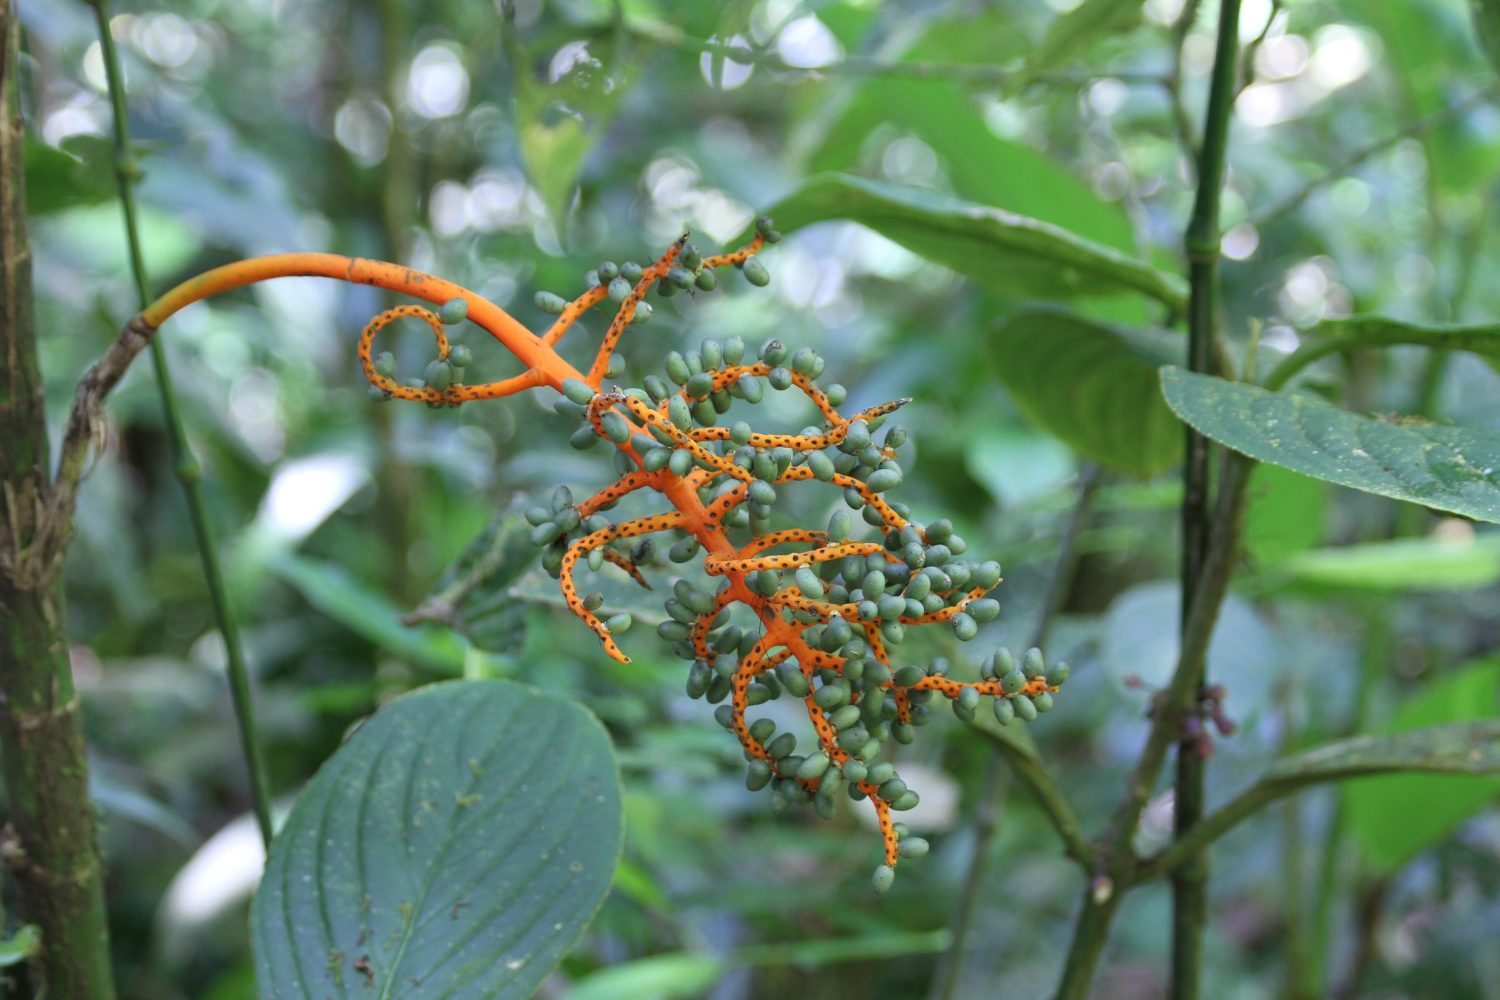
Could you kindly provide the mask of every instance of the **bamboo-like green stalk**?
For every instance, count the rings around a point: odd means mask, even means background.
[[[237,624],[228,602],[215,539],[209,522],[201,488],[201,470],[188,441],[165,352],[159,338],[151,338],[150,350],[175,472],[183,491],[215,620],[224,642],[228,679],[248,776],[253,806],[262,839],[269,846],[273,833],[269,789],[257,734],[250,685]],[[95,9],[115,129],[115,170],[124,222],[129,259],[141,309],[151,301],[140,242],[133,184],[139,173],[131,154],[122,71],[109,23],[108,0],[91,0]]]
[[[1185,241],[1189,280],[1187,368],[1195,372],[1212,372],[1220,296],[1220,199],[1227,160],[1228,128],[1235,94],[1240,0],[1221,0],[1214,67],[1211,75],[1198,168],[1198,187]],[[1212,597],[1201,588],[1210,533],[1235,532],[1235,525],[1211,521],[1208,516],[1209,442],[1189,425],[1186,430],[1185,491],[1181,520],[1182,554],[1182,599],[1184,632],[1195,605]],[[1172,946],[1170,995],[1175,1000],[1196,1000],[1200,992],[1202,932],[1207,918],[1207,851],[1196,851],[1172,873]],[[1205,806],[1205,759],[1194,740],[1183,735],[1178,744],[1173,835],[1183,839],[1201,821]],[[1186,719],[1195,706],[1205,677],[1206,657],[1178,666],[1190,674],[1182,685],[1176,709]]]
[[[87,1000],[111,1000],[114,996],[101,862],[88,786],[87,757],[64,625],[66,614],[60,561],[72,520],[53,509],[49,477],[50,449],[42,381],[37,359],[24,184],[24,139],[19,97],[19,18],[13,0],[0,0],[0,752],[7,795],[7,824],[0,849],[18,889],[21,917],[41,930],[41,948],[31,959],[30,995]]]

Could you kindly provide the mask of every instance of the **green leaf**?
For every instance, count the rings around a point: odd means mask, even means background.
[[[1131,224],[1121,204],[1102,200],[1088,182],[1074,175],[1067,166],[1033,146],[1000,137],[988,127],[972,90],[953,80],[874,77],[861,83],[857,95],[836,123],[820,131],[822,140],[809,165],[810,172],[837,171],[855,168],[872,132],[893,125],[914,135],[944,159],[944,169],[958,197],[1029,216],[1128,254],[1135,244]]]
[[[252,927],[260,996],[272,1000],[433,996],[525,999],[530,996],[576,941],[603,901],[621,850],[622,816],[616,765],[605,730],[581,706],[565,698],[504,681],[438,683],[397,699],[364,723],[310,780],[272,846],[263,881],[252,906]]]
[[[0,940],[0,969],[16,965],[27,960],[36,953],[40,945],[41,937],[39,928],[34,925],[28,924],[20,926],[11,937]]]
[[[617,39],[595,38],[587,41],[569,40],[560,48],[548,45],[543,51],[522,52],[516,45],[511,48],[515,68],[515,106],[519,142],[525,170],[560,232],[563,226],[585,158],[601,137],[628,87],[631,76],[620,57],[620,44]]]
[[[1139,22],[1142,6],[1141,0],[1084,0],[1080,4],[1053,19],[1043,37],[1032,49],[1020,70],[1005,82],[1005,94],[1017,95],[1042,74],[1063,64],[1093,42],[1103,37],[1120,34],[1134,27]]]
[[[1415,854],[1439,841],[1459,822],[1493,802],[1500,793],[1500,777],[1437,777],[1429,775],[1398,775],[1362,781],[1343,790],[1352,833],[1377,871],[1387,873],[1395,871]],[[1500,769],[1500,700],[1500,660],[1492,659],[1473,663],[1431,684],[1398,711],[1384,732],[1401,734],[1384,740],[1416,739],[1418,727],[1431,726],[1427,733],[1446,732],[1443,743],[1432,745],[1430,761],[1447,765],[1420,768],[1426,770],[1462,772],[1475,775]],[[1452,724],[1466,720],[1487,720],[1463,725]]]
[[[1012,295],[1032,299],[1072,299],[1140,292],[1177,307],[1185,301],[1184,283],[1126,255],[1036,219],[919,189],[840,174],[825,174],[814,177],[767,212],[784,232],[821,221],[843,219],[860,223],[932,261]]]
[[[28,214],[35,216],[79,205],[88,205],[112,200],[117,196],[113,168],[113,149],[110,141],[97,136],[79,135],[67,139],[62,148],[54,147],[28,136],[24,146],[25,189]]]
[[[1275,582],[1303,588],[1392,593],[1475,589],[1500,581],[1500,537],[1488,536],[1477,538],[1454,539],[1434,538],[1400,539],[1366,544],[1316,549],[1293,554],[1276,567]]]
[[[1250,457],[1317,478],[1367,492],[1416,503],[1486,521],[1500,521],[1500,434],[1472,429],[1407,422],[1390,422],[1362,417],[1305,396],[1281,393],[1168,367],[1161,371],[1162,388],[1170,408],[1200,433]]]
[[[1017,407],[1040,427],[1064,441],[1079,454],[1106,467],[1131,475],[1148,477],[1175,465],[1181,454],[1184,435],[1180,424],[1161,399],[1158,371],[1161,365],[1180,359],[1186,346],[1182,337],[1168,332],[1107,325],[1055,308],[1035,308],[1010,314],[988,342],[988,354]]]
[[[1278,784],[1302,784],[1359,778],[1394,771],[1439,774],[1483,775],[1500,771],[1500,722],[1492,719],[1464,724],[1431,725],[1424,728],[1396,724],[1389,735],[1360,735],[1324,745],[1281,759],[1268,770],[1263,780]],[[1419,718],[1429,712],[1411,712],[1409,722],[1428,721]],[[1351,787],[1366,790],[1379,787],[1378,783],[1369,782]],[[1489,683],[1492,690],[1500,676],[1491,669]],[[1411,809],[1410,799],[1400,806],[1401,810]],[[1386,780],[1408,780],[1400,777]]]
[[[708,954],[678,952],[638,959],[594,973],[570,988],[567,993],[568,1000],[671,1000],[701,996],[727,971],[723,960]]]
[[[1500,324],[1420,324],[1378,315],[1361,315],[1322,321],[1314,330],[1312,339],[1281,361],[1266,379],[1267,387],[1277,388],[1313,361],[1332,354],[1378,347],[1403,345],[1468,351],[1478,354],[1493,363],[1500,360]]]
[[[465,658],[461,642],[448,632],[433,628],[408,628],[401,623],[401,614],[389,600],[353,578],[340,567],[290,554],[274,556],[267,564],[275,574],[298,591],[313,608],[380,648],[426,668],[455,676],[463,671]]]
[[[497,514],[440,577],[434,589],[414,612],[402,619],[407,625],[427,620],[445,624],[467,637],[479,649],[502,653],[516,653],[524,643],[529,602],[513,594],[510,586],[538,559],[538,549],[529,542],[529,527],[517,504]]]
[[[1248,503],[1245,520],[1244,543],[1248,555],[1261,566],[1270,566],[1320,543],[1323,535],[1328,488],[1324,482],[1272,465],[1260,464],[1253,469],[1248,487]]]

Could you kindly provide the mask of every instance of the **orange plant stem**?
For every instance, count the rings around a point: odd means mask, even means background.
[[[379,287],[414,297],[440,306],[456,298],[467,302],[467,318],[489,333],[546,383],[556,388],[569,378],[583,379],[583,375],[519,321],[494,303],[453,282],[398,264],[334,254],[308,252],[271,255],[231,263],[195,276],[164,294],[141,314],[154,330],[178,311],[196,302],[239,287],[279,277],[314,276]]]

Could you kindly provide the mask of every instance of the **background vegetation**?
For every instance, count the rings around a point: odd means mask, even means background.
[[[920,518],[953,515],[973,549],[1003,560],[1002,613],[983,638],[1023,648],[1041,630],[1074,677],[1034,739],[1088,831],[1103,825],[1145,734],[1147,701],[1175,665],[1180,427],[1155,392],[1155,364],[1180,358],[1180,335],[1150,336],[1103,357],[1085,330],[1035,308],[1037,279],[907,204],[901,226],[861,217],[856,182],[809,180],[830,173],[916,186],[1044,220],[1177,275],[1214,40],[1215,3],[1085,4],[1112,16],[1065,17],[1065,3],[797,2],[227,3],[119,4],[114,16],[140,154],[143,252],[155,290],[226,259],[309,248],[399,260],[463,283],[535,324],[534,290],[574,294],[599,259],[642,259],[690,228],[702,245],[732,241],[756,213],[785,201],[770,288],[666,304],[623,345],[632,375],[707,334],[816,345],[859,407],[906,394],[915,447],[904,495]],[[606,661],[539,572],[514,581],[512,599],[469,610],[463,631],[400,624],[497,510],[558,483],[603,484],[606,473],[566,444],[569,427],[531,396],[451,411],[371,406],[352,354],[356,331],[381,304],[379,292],[311,281],[270,284],[184,312],[165,335],[255,680],[271,788],[288,802],[353,723],[393,696],[441,677],[509,677],[581,699],[609,728],[625,773],[626,850],[612,897],[545,993],[583,997],[717,996],[1043,996],[1057,980],[1081,886],[1040,811],[974,733],[948,719],[931,727],[901,767],[925,798],[911,824],[935,843],[878,906],[868,899],[874,837],[855,817],[774,816],[741,786],[739,749],[682,690],[683,667],[641,629],[628,668]],[[1458,0],[1244,2],[1242,80],[1228,142],[1222,314],[1237,357],[1252,334],[1267,367],[1325,320],[1364,312],[1420,321],[1479,321],[1500,314],[1493,213],[1500,142],[1495,81]],[[216,636],[149,372],[138,365],[112,400],[112,445],[82,493],[67,581],[74,664],[84,702],[120,988],[126,997],[242,997],[252,992],[244,913],[261,864]],[[1250,487],[1245,557],[1208,658],[1237,728],[1210,759],[1209,805],[1223,803],[1288,751],[1332,738],[1498,714],[1500,539],[1486,526],[1260,466]],[[1204,990],[1209,996],[1499,996],[1500,838],[1495,779],[1396,777],[1307,792],[1235,830],[1216,847]],[[114,197],[102,53],[85,3],[23,6],[33,146],[26,151],[43,369],[59,423],[74,382],[134,309],[134,291]],[[1332,358],[1312,369],[1311,389],[1349,409],[1500,430],[1495,369],[1471,355],[1403,348]],[[1161,883],[1126,898],[1097,983],[1100,996],[1161,996],[1169,893]],[[1093,321],[1169,327],[1182,316],[1137,297],[1106,295],[1070,304]],[[1170,798],[1149,805],[1138,845],[1148,853],[1170,839]],[[943,956],[965,899],[973,901],[961,968]],[[506,371],[503,352],[471,335],[478,370]],[[1063,546],[1055,615],[1041,627]]]

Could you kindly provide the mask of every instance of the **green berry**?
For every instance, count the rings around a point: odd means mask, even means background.
[[[570,401],[581,406],[590,403],[596,394],[594,389],[582,380],[570,378],[564,381],[562,388],[563,393]]]
[[[537,307],[543,311],[552,314],[560,314],[566,309],[568,302],[560,296],[546,291],[538,291],[535,296],[534,300]]]
[[[821,777],[829,768],[832,762],[824,753],[816,753],[804,759],[795,772],[799,779],[811,781]]]
[[[665,370],[668,377],[672,382],[678,385],[684,385],[693,374],[689,367],[685,358],[678,351],[670,351],[667,355],[665,361]]]
[[[679,430],[687,430],[692,426],[691,411],[688,402],[681,396],[673,396],[669,402],[668,413],[669,420]]]
[[[811,452],[807,457],[806,463],[815,478],[823,483],[831,481],[835,473],[834,463],[827,455],[821,452]]]
[[[852,518],[847,510],[840,509],[831,514],[826,531],[828,543],[837,544],[843,542],[849,537],[852,526]]]
[[[1034,720],[1039,712],[1031,698],[1023,694],[1018,694],[1011,701],[1017,715],[1023,720],[1029,722]]]
[[[900,856],[907,858],[919,858],[924,856],[929,852],[930,846],[928,841],[920,837],[906,837],[900,843],[898,849]]]
[[[997,698],[993,704],[993,712],[998,723],[1003,726],[1011,724],[1015,717],[1015,710],[1009,699]]]
[[[1045,680],[1048,685],[1054,687],[1060,687],[1067,681],[1070,675],[1070,668],[1066,662],[1059,662],[1048,667],[1045,673]]]
[[[705,291],[711,291],[715,289],[717,281],[715,272],[709,269],[705,269],[698,272],[694,279],[694,283],[698,289]]]
[[[617,444],[624,444],[631,437],[631,431],[627,422],[618,412],[611,410],[602,415],[601,424],[606,435]]]
[[[999,602],[989,598],[982,598],[977,600],[970,602],[966,609],[967,613],[977,622],[988,622],[993,620],[998,616],[1000,609]]]
[[[622,612],[611,616],[604,621],[605,629],[612,634],[620,634],[628,631],[633,623],[632,615]]]
[[[773,367],[779,366],[787,356],[788,350],[783,343],[773,338],[763,346],[759,355],[762,362]]]
[[[900,473],[891,469],[880,469],[870,474],[866,482],[867,487],[874,493],[881,493],[894,488],[902,483],[902,477]]]
[[[826,592],[816,572],[809,567],[804,566],[798,568],[795,573],[795,582],[802,594],[810,600],[821,600]]]
[[[891,866],[881,865],[876,868],[872,877],[872,888],[877,895],[884,895],[892,886],[895,876],[895,870]]]
[[[685,389],[688,395],[696,399],[704,398],[712,391],[713,383],[713,376],[710,372],[704,371],[692,375],[686,380]]]
[[[752,257],[743,264],[742,270],[748,282],[757,287],[764,287],[770,283],[771,277],[765,266],[757,259]]]
[[[627,261],[619,266],[619,275],[634,284],[640,281],[643,275],[644,270],[641,264],[631,261]]]
[[[397,364],[395,356],[390,352],[382,352],[374,361],[374,367],[377,373],[387,378],[393,378],[396,372]]]
[[[746,784],[747,789],[751,791],[758,791],[762,789],[770,782],[772,775],[770,764],[765,760],[757,758],[750,762],[747,769]]]
[[[1043,655],[1039,648],[1032,647],[1024,654],[1022,662],[1022,670],[1027,679],[1031,679],[1043,676],[1045,672],[1045,665]]]
[[[843,385],[835,383],[827,386],[824,390],[825,395],[830,405],[836,407],[840,406],[847,400],[847,390]]]
[[[424,381],[435,390],[442,391],[446,390],[452,383],[453,371],[451,364],[444,360],[434,360],[428,364],[424,372]]]
[[[820,688],[814,696],[814,704],[826,711],[841,707],[848,701],[849,692],[846,686],[842,684],[830,684]]]
[[[462,322],[467,318],[468,304],[466,300],[460,297],[456,297],[449,300],[442,305],[439,312],[442,323],[446,325],[455,325]]]
[[[966,613],[960,612],[953,616],[951,623],[955,636],[961,641],[970,641],[977,635],[978,626],[973,617]]]

